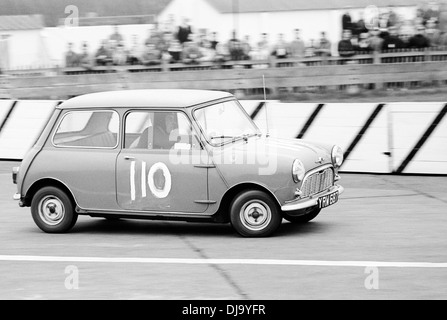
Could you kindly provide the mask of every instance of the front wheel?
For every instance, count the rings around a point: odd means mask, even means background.
[[[271,197],[264,192],[256,190],[241,192],[232,202],[230,210],[230,218],[233,228],[241,235],[245,237],[265,237],[271,235],[280,225],[282,219],[277,205]]]
[[[316,208],[312,208],[308,209],[301,215],[295,216],[284,213],[283,214],[284,219],[290,222],[295,223],[306,223],[312,220],[316,217],[317,217],[321,210],[322,209]]]
[[[31,203],[31,212],[34,221],[39,228],[45,232],[50,233],[65,233],[72,229],[76,222],[78,217],[77,213],[74,210],[74,206],[71,200],[65,192],[58,188],[54,187],[44,187],[38,191],[34,196]]]

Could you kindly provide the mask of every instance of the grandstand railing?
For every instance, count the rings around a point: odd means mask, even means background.
[[[61,99],[91,92],[125,89],[160,88],[180,88],[222,90],[250,94],[262,93],[262,78],[265,77],[268,92],[311,90],[326,88],[341,90],[354,86],[361,89],[373,89],[393,87],[411,87],[427,85],[447,85],[447,51],[445,47],[436,50],[431,50],[396,52],[388,52],[366,55],[357,55],[349,58],[335,57],[316,57],[301,59],[273,59],[258,61],[230,61],[217,65],[213,63],[203,63],[195,65],[173,64],[166,64],[155,66],[119,66],[95,67],[91,69],[77,68],[51,68],[36,70],[18,70],[4,72],[0,79],[0,97],[12,97],[17,99],[38,98],[50,98]]]

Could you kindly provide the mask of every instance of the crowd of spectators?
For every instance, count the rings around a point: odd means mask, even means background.
[[[271,57],[280,58],[302,58],[318,56],[328,57],[335,53],[342,57],[351,57],[357,54],[388,51],[401,49],[426,48],[433,46],[447,46],[447,20],[440,11],[429,9],[418,9],[415,20],[405,20],[395,13],[392,7],[387,9],[372,21],[367,21],[361,16],[357,21],[353,20],[348,10],[343,14],[341,23],[343,31],[337,44],[331,42],[323,30],[319,38],[306,41],[302,38],[300,29],[292,30],[292,41],[285,41],[286,35],[281,33],[272,39],[269,33],[261,33],[259,42],[253,43],[249,36],[239,37],[234,31],[230,34],[227,41],[219,42],[217,32],[206,33],[202,32],[196,32],[186,18],[177,28],[169,31],[156,27],[150,31],[147,37],[141,41],[137,35],[133,36],[130,46],[126,47],[119,26],[115,26],[114,32],[108,38],[103,40],[98,49],[91,51],[87,43],[83,43],[79,53],[74,50],[73,43],[69,43],[66,55],[66,67],[76,67],[91,68],[95,66],[112,66],[133,65],[156,66],[165,63],[198,64],[208,62],[218,65],[227,61],[256,60],[267,60]]]
[[[345,57],[349,57],[359,54],[367,54],[375,52],[387,52],[435,47],[447,46],[447,19],[446,12],[442,10],[430,7],[426,8],[421,7],[417,9],[415,20],[405,20],[396,13],[392,7],[385,10],[373,21],[366,21],[361,16],[357,21],[353,21],[348,10],[342,17],[342,38],[338,43],[337,49],[340,56]]]

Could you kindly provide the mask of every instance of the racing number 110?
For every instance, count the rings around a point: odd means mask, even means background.
[[[147,163],[142,160],[141,167],[141,196],[146,199],[147,195],[147,185],[151,192],[156,198],[161,199],[166,198],[169,194],[171,190],[172,185],[171,174],[168,167],[164,163],[160,162],[156,163],[152,165],[147,174]],[[136,161],[131,161],[130,166],[130,186],[131,200],[134,201],[136,200]],[[157,171],[161,171],[164,177],[164,186],[161,188],[156,185],[154,177]]]

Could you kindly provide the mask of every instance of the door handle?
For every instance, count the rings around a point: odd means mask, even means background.
[[[131,161],[132,160],[136,160],[136,158],[131,156],[125,156],[124,159],[125,160]]]

